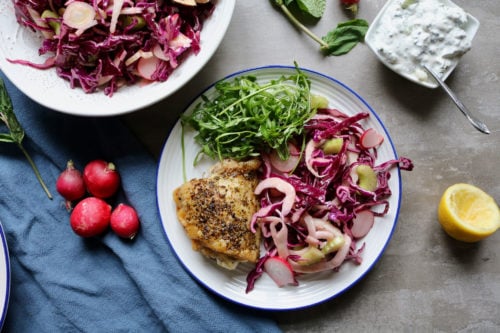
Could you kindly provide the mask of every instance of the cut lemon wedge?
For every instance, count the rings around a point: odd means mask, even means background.
[[[453,185],[446,189],[441,198],[438,209],[438,220],[445,232],[454,239],[466,242],[476,242],[485,238],[493,234],[500,226],[500,211],[498,206],[492,197],[480,189],[470,184],[459,183]]]

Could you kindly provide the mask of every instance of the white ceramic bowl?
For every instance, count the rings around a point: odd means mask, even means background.
[[[418,65],[410,56],[406,57],[401,54],[397,54],[397,63],[390,62],[383,54],[380,45],[381,40],[385,41],[390,36],[386,33],[382,33],[383,29],[383,24],[389,22],[393,22],[393,26],[399,24],[396,22],[400,22],[405,25],[408,20],[401,20],[399,21],[391,19],[391,11],[395,10],[395,7],[406,1],[404,0],[388,0],[370,25],[365,37],[365,42],[370,48],[382,63],[395,72],[409,80],[426,87],[430,88],[434,88],[438,87],[438,83],[429,76],[422,67],[420,71],[417,67],[417,72],[409,72],[401,68],[398,64],[411,61],[410,66]],[[467,21],[462,28],[465,32],[467,40],[471,43],[479,27],[479,21],[471,15],[467,13]],[[439,73],[442,80],[445,80],[450,75],[457,65],[461,56],[447,60],[447,64],[445,68],[439,70],[433,69]],[[442,6],[442,10],[461,8],[449,0],[434,0],[434,4],[438,10],[437,4]],[[404,43],[396,43],[403,38],[410,38],[406,36],[398,38],[393,44],[401,45]],[[398,49],[398,53],[402,53],[402,47]],[[434,22],[430,21],[428,25],[434,25]],[[400,8],[396,10],[404,10]]]
[[[122,87],[110,97],[101,92],[87,94],[80,88],[71,89],[68,81],[57,76],[55,69],[39,70],[26,66],[10,63],[6,59],[23,59],[38,63],[42,63],[44,59],[37,54],[41,41],[41,37],[25,27],[20,26],[16,20],[12,0],[1,0],[0,5],[0,19],[2,26],[0,33],[0,68],[9,79],[25,94],[35,101],[51,109],[65,113],[82,116],[113,116],[127,113],[138,110],[166,98],[182,87],[200,71],[213,55],[223,39],[231,20],[235,5],[235,0],[217,0],[215,9],[211,16],[207,19],[201,33],[201,50],[197,55],[191,54],[172,74],[165,82],[155,82],[145,86],[135,85]]]

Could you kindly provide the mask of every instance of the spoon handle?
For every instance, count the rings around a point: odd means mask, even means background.
[[[486,125],[480,120],[471,114],[467,107],[463,104],[455,94],[448,86],[444,81],[440,79],[438,75],[431,70],[428,66],[424,65],[424,67],[432,76],[438,83],[441,87],[449,96],[453,101],[459,109],[467,118],[472,125],[477,129],[483,133],[489,134],[490,132]]]

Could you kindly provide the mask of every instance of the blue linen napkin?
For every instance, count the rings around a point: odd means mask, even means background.
[[[26,159],[16,145],[0,142],[0,220],[5,230],[11,261],[11,282],[10,301],[3,332],[261,332],[279,332],[276,324],[266,313],[234,304],[214,294],[197,283],[183,268],[171,249],[161,226],[156,200],[156,183],[157,165],[154,159],[117,118],[84,118],[63,114],[46,109],[25,96],[0,72],[12,100],[15,112],[26,133],[24,143],[55,199],[49,200],[36,179]],[[122,176],[123,191],[119,201],[131,203],[137,210],[141,220],[141,230],[133,242],[124,241],[111,232],[94,239],[82,239],[74,234],[69,224],[69,214],[55,188],[56,179],[70,158],[81,171],[85,163],[97,157],[115,162]],[[7,130],[0,124],[0,131]]]

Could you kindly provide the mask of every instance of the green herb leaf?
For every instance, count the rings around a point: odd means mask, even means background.
[[[327,33],[327,35],[321,38],[301,23],[287,7],[294,0],[271,0],[279,7],[293,25],[302,31],[319,44],[322,51],[328,55],[334,55],[336,56],[346,54],[360,42],[364,40],[364,37],[368,29],[368,22],[362,19],[355,19],[338,24],[335,29]],[[296,0],[299,1],[307,1],[305,0]]]
[[[0,118],[5,124],[10,132],[10,136],[15,143],[21,143],[24,137],[24,132],[15,115],[13,109],[12,103],[10,98],[5,87],[3,80],[0,79]]]
[[[315,18],[320,18],[323,16],[326,6],[326,0],[296,0],[297,5],[300,10],[305,13]]]
[[[339,23],[335,29],[327,33],[328,34],[321,39],[329,45],[325,47],[321,49],[329,55],[336,55],[336,56],[348,53],[353,48],[360,42],[362,42],[368,29],[368,22],[362,19],[354,19],[343,23]]]
[[[11,135],[6,133],[0,133],[0,142],[12,143],[16,143],[15,142]]]
[[[6,126],[10,133],[0,133],[0,142],[16,143],[19,148],[25,156],[33,170],[40,184],[50,199],[52,199],[52,196],[43,180],[39,171],[32,159],[22,144],[23,139],[25,134],[24,131],[16,117],[14,112],[12,102],[2,79],[0,77],[0,119]]]
[[[190,115],[183,115],[181,119],[183,126],[189,125],[198,132],[194,140],[201,146],[201,151],[194,163],[196,164],[201,155],[206,155],[213,159],[221,160],[225,158],[242,159],[258,155],[272,149],[276,150],[281,158],[285,159],[289,157],[288,144],[289,140],[303,133],[303,124],[316,112],[310,108],[310,82],[306,75],[297,67],[297,75],[283,76],[264,84],[257,83],[257,77],[249,75],[237,77],[230,81],[224,80],[216,83],[214,96],[202,96],[202,102],[198,104]]]

